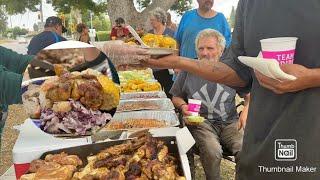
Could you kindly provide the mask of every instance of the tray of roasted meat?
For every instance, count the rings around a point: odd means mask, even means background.
[[[174,110],[174,107],[170,99],[166,98],[157,98],[155,99],[148,99],[140,100],[135,99],[129,100],[121,100],[117,108],[118,113],[119,112],[130,111],[149,110],[168,110],[166,111]]]
[[[164,91],[154,91],[152,92],[142,92],[126,93],[121,93],[120,99],[122,100],[131,99],[145,99],[162,98],[167,98],[166,93],[165,95]]]
[[[185,177],[181,160],[179,154],[176,137],[153,137],[149,134],[145,134],[137,138],[129,140],[124,140],[112,141],[61,149],[44,153],[38,160],[34,160],[31,162],[29,172],[21,177],[21,180],[42,179],[46,179],[48,180],[61,178],[66,180],[95,179],[117,179],[121,180],[142,179],[160,179],[167,180],[171,179],[184,180]]]

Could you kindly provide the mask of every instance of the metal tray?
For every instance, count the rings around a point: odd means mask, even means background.
[[[120,112],[134,111],[145,110],[162,110],[167,111],[174,110],[174,108],[173,104],[169,98],[158,98],[154,99],[138,99],[124,100],[120,100],[120,102],[117,108],[117,111]],[[131,109],[127,109],[119,110],[120,107],[128,103],[132,104],[139,103],[150,103],[150,104],[158,106],[160,108],[154,109],[150,109],[142,107],[140,108]]]
[[[167,98],[167,97],[164,91],[153,91],[149,92],[142,92],[126,93],[121,93],[120,98],[121,100],[130,99],[146,99],[163,98]]]
[[[122,121],[132,119],[151,119],[162,120],[166,122],[167,126],[172,127],[180,125],[179,119],[178,118],[174,111],[133,111],[131,112],[119,112],[115,113],[111,121],[109,122],[116,121]],[[139,128],[137,128],[133,130],[139,130]]]
[[[112,146],[121,144],[127,141],[125,140],[118,140],[114,141],[110,141],[99,143],[84,145],[66,148],[50,151],[45,153],[41,155],[40,159],[45,159],[45,156],[49,154],[58,154],[62,152],[64,152],[70,155],[76,155],[82,160],[83,164],[83,165],[79,167],[82,168],[86,166],[88,162],[87,159],[88,156],[95,155],[99,153],[101,151],[107,148]],[[169,154],[173,156],[177,159],[178,171],[180,175],[185,176],[183,169],[182,162],[180,158],[179,149],[176,137],[169,136],[167,137],[154,137],[156,138],[163,141],[168,148],[169,152]]]

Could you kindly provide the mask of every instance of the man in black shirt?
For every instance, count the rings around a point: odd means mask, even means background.
[[[37,35],[32,38],[29,45],[28,44],[28,49],[27,53],[30,55],[35,55],[40,51],[50,45],[61,41],[66,41],[65,37],[60,36],[68,30],[63,26],[62,21],[61,19],[55,16],[52,16],[47,18],[44,28],[45,28],[44,31]]]
[[[231,46],[225,57],[219,62],[209,65],[200,61],[189,60],[183,57],[169,56],[159,59],[145,61],[149,66],[161,68],[175,68],[187,71],[212,81],[229,85],[247,92],[251,90],[251,97],[248,118],[243,141],[243,145],[237,170],[237,178],[241,180],[283,180],[320,179],[320,147],[319,142],[320,116],[319,112],[320,102],[320,53],[319,49],[320,31],[320,0],[240,0],[237,9],[236,22]],[[242,55],[256,57],[261,49],[259,40],[274,37],[298,37],[294,64],[281,65],[282,70],[297,77],[294,81],[280,81],[269,78],[241,64],[237,57]]]

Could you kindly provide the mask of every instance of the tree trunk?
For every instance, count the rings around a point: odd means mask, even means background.
[[[133,0],[108,0],[107,5],[107,9],[110,20],[112,24],[113,25],[116,19],[120,17],[122,17],[126,22],[126,24],[130,25],[134,27],[135,27],[139,25],[143,25],[145,26],[148,21],[150,11],[154,10],[155,8],[159,7],[166,11],[170,9],[171,7],[177,0],[153,0],[151,4],[141,12],[138,12],[134,5],[134,4]]]
[[[80,10],[75,8],[72,8],[71,13],[74,18],[75,18],[76,22],[74,23],[78,24],[82,22],[82,15]]]

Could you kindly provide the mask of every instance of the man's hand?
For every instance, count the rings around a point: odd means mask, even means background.
[[[192,123],[188,121],[187,116],[191,116],[191,114],[188,110],[188,105],[186,104],[187,105],[182,105],[181,109],[184,119],[185,123],[188,125],[199,125],[199,123]]]
[[[188,106],[189,105],[185,104],[181,106],[181,111],[184,117],[192,115],[191,114],[188,110]]]
[[[292,81],[286,80],[281,80],[281,81],[270,78],[256,71],[255,70],[255,74],[261,86],[265,87],[265,88],[269,89],[278,94],[282,94],[291,92],[295,92],[314,87],[319,87],[319,79],[320,73],[319,75],[319,70],[305,68],[304,66],[296,64],[286,64],[280,66],[282,70],[288,74],[295,76],[297,79]]]

